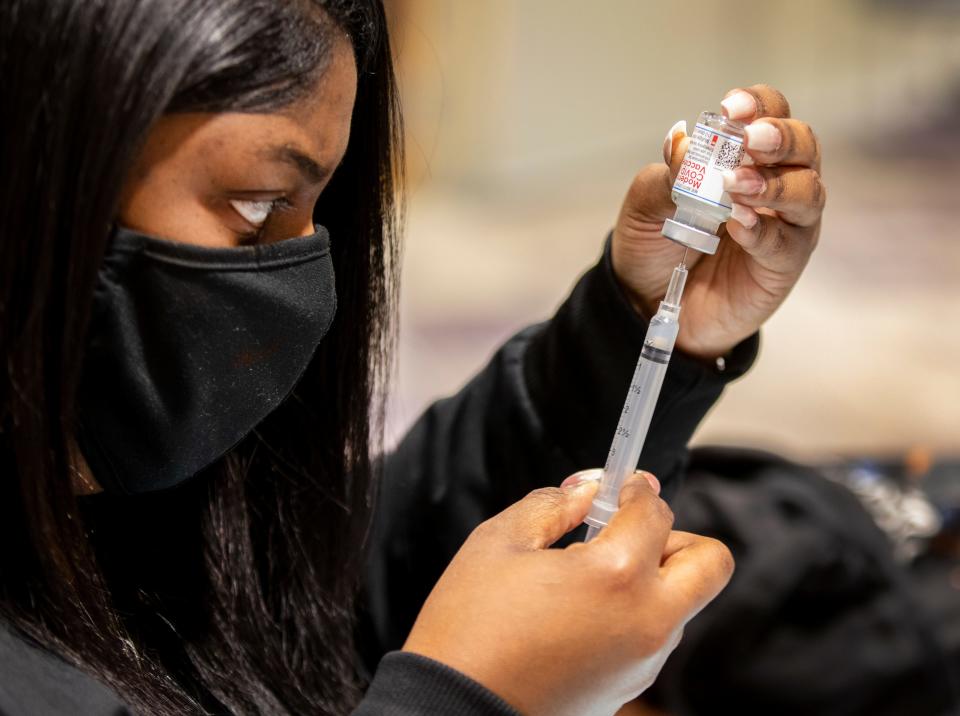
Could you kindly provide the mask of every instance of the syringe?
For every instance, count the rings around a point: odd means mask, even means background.
[[[608,455],[598,492],[585,521],[589,526],[585,540],[590,541],[606,525],[618,509],[619,495],[622,484],[635,470],[641,453],[679,329],[680,300],[687,276],[686,251],[680,263],[673,271],[665,297],[660,303],[658,311],[650,321],[642,349]]]

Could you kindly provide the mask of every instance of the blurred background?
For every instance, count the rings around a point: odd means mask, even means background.
[[[410,174],[398,373],[389,412],[388,439],[395,441],[430,401],[456,391],[514,331],[549,317],[582,272],[595,262],[633,174],[646,163],[659,161],[663,137],[672,123],[718,107],[727,89],[765,81],[785,92],[796,116],[811,123],[821,137],[829,197],[820,245],[794,294],[764,329],[761,358],[748,376],[732,385],[699,430],[693,442],[759,446],[799,459],[826,459],[837,454],[896,454],[921,445],[940,455],[960,453],[960,237],[956,214],[960,184],[960,2],[817,0],[802,2],[643,2],[639,0],[389,0],[407,125]]]

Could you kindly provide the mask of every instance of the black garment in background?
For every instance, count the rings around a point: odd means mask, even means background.
[[[718,714],[800,716],[956,716],[960,713],[960,600],[948,577],[960,564],[930,555],[907,567],[894,561],[893,546],[852,493],[810,469],[761,452],[714,448],[694,451],[682,496],[675,502],[676,528],[713,536],[730,546],[738,566],[729,586],[706,610],[686,626],[684,638],[645,697],[675,716],[711,716]]]
[[[383,653],[399,648],[431,587],[473,527],[538,486],[555,485],[579,469],[602,466],[646,330],[616,283],[610,262],[609,240],[602,261],[582,277],[553,320],[518,333],[495,354],[486,368],[455,396],[438,402],[423,415],[388,460],[376,516],[367,583],[361,613],[360,646],[370,671],[380,661],[373,681],[355,716],[414,716],[455,713],[464,716],[516,716],[516,712],[490,691],[454,670],[425,658],[401,652]],[[660,476],[666,495],[674,494],[687,457],[686,442],[727,382],[743,374],[756,356],[758,341],[756,335],[733,350],[724,373],[675,353],[640,464]],[[21,649],[23,642],[0,638],[0,716],[121,716],[122,704],[104,693],[104,688],[55,658],[38,651]],[[164,503],[198,494],[197,485],[190,482],[175,491],[137,498],[141,501],[154,497]],[[57,704],[40,697],[56,682],[72,685]],[[158,518],[153,525],[173,530],[183,527]],[[154,540],[160,550],[166,538],[159,534]],[[163,578],[177,579],[173,568]],[[100,508],[117,497],[107,495]]]

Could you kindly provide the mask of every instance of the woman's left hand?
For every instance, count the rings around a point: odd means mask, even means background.
[[[683,299],[683,312],[677,346],[689,355],[709,359],[721,356],[758,329],[786,298],[806,265],[819,237],[825,192],[820,176],[820,144],[809,124],[790,118],[789,104],[780,92],[764,84],[730,91],[722,103],[726,115],[747,124],[745,147],[756,166],[742,166],[735,171],[734,183],[724,182],[734,204],[733,216],[726,224],[717,253],[710,256],[691,250],[686,258],[690,271]],[[676,211],[669,194],[690,140],[681,129],[669,133],[664,145],[664,164],[648,165],[634,179],[623,204],[612,239],[613,269],[637,309],[649,317],[664,294],[672,269],[683,255],[683,247],[661,236],[662,222]]]

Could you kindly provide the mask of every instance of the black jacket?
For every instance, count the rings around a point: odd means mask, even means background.
[[[367,583],[361,608],[361,651],[375,677],[355,716],[411,716],[423,714],[502,715],[517,713],[494,694],[450,667],[398,650],[432,586],[473,527],[538,486],[559,484],[565,476],[584,468],[602,466],[647,327],[627,301],[613,275],[608,240],[601,262],[585,273],[551,320],[520,332],[499,349],[486,367],[460,392],[430,407],[389,458],[377,510]],[[687,459],[687,441],[728,382],[744,373],[755,358],[759,341],[755,335],[735,348],[721,369],[674,354],[639,464],[659,476],[667,499],[675,494]],[[120,715],[127,711],[105,688],[59,660],[22,641],[0,627],[0,715]]]

